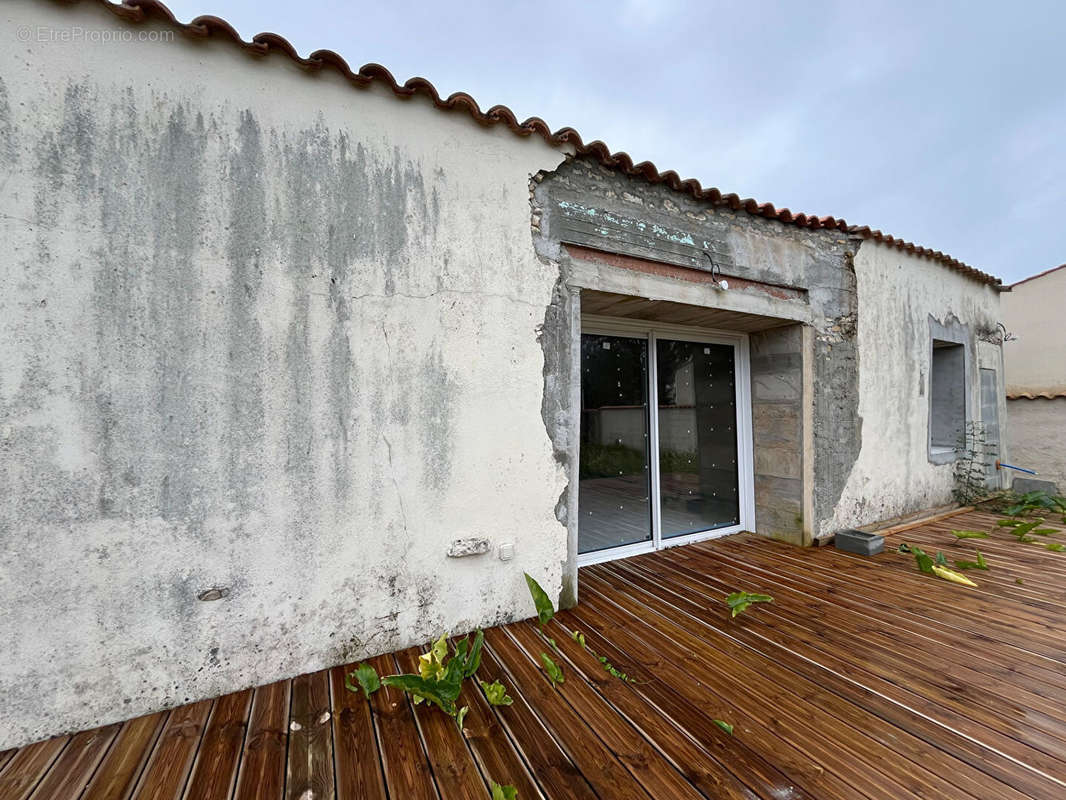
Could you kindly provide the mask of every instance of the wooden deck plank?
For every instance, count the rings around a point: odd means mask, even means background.
[[[217,700],[208,723],[189,781],[184,800],[226,800],[231,797],[236,779],[247,731],[253,691],[249,689],[221,697]]]
[[[837,570],[819,571],[817,565],[809,564],[801,571],[792,557],[776,548],[740,549],[737,553],[723,546],[712,553],[712,564],[731,564],[754,575],[763,574],[817,597],[831,597],[832,603],[869,627],[887,631],[902,631],[917,636],[928,647],[951,647],[968,653],[976,662],[991,661],[1016,674],[1020,672],[1033,680],[1025,682],[1029,686],[1048,685],[1066,689],[1066,676],[1055,670],[1043,659],[1028,658],[1016,648],[995,641],[984,635],[934,623],[921,615],[905,612],[888,602],[892,595],[883,591],[867,592],[846,583],[838,577]],[[692,555],[684,560],[698,559],[699,555]]]
[[[498,717],[497,712],[488,701],[480,687],[471,680],[464,684],[458,701],[460,706],[467,706],[469,710],[465,719],[463,733],[472,754],[486,780],[515,787],[519,797],[537,800],[543,796],[521,755]],[[476,677],[483,680],[487,674],[487,669],[481,668]],[[500,707],[499,712],[505,715],[509,714],[510,707]]]
[[[617,758],[598,738],[593,730],[566,702],[560,694],[560,687],[553,687],[537,661],[539,655],[526,654],[503,629],[496,628],[486,631],[486,645],[507,670],[512,685],[535,704],[539,715],[600,797],[620,797],[645,798],[650,796]]]
[[[553,650],[528,620],[488,631],[479,678],[503,681],[514,703],[493,708],[474,680],[465,683],[459,702],[470,709],[461,733],[447,715],[387,688],[367,699],[343,686],[351,665],[0,753],[0,799],[131,800],[135,798],[297,800],[461,800],[488,798],[487,781],[515,784],[522,800],[692,798],[823,800],[1018,800],[1066,797],[1066,557],[1014,539],[987,513],[972,511],[919,524],[889,537],[887,553],[868,559],[825,548],[804,550],[750,535],[739,535],[582,569],[578,607],[558,613],[546,630],[557,642]],[[910,556],[894,552],[899,540],[970,561],[979,548],[994,568],[972,574],[978,588],[960,587],[919,573]],[[730,620],[723,597],[732,590],[768,591],[777,601]],[[418,649],[370,659],[380,674],[415,670]],[[539,663],[542,650],[563,667],[567,682],[553,688]],[[990,539],[956,541],[952,529],[992,530]],[[607,673],[591,650],[634,678],[627,682]],[[735,725],[731,737],[714,723],[717,718]],[[1054,518],[1055,536],[1066,543],[1066,529]],[[574,630],[584,634],[588,650],[569,637]]]
[[[1017,718],[1062,742],[1066,732],[1066,709],[1063,693],[1037,686],[1033,690],[1011,684],[1011,670],[986,663],[979,669],[930,649],[924,640],[910,638],[898,630],[868,628],[849,614],[839,613],[831,603],[820,603],[811,595],[793,590],[779,579],[760,576],[756,583],[750,575],[718,560],[714,579],[685,572],[684,567],[663,563],[658,567],[671,571],[674,579],[701,593],[718,591],[720,597],[735,589],[770,591],[779,602],[757,618],[762,621],[780,620],[788,626],[789,635],[813,645],[847,652],[855,665],[925,696],[937,690],[951,698],[948,703],[963,715],[994,728],[1001,718]]]
[[[127,800],[131,795],[171,712],[160,712],[155,714],[139,717],[124,723],[110,749],[102,761],[80,800]]]
[[[370,703],[362,694],[349,691],[345,686],[345,676],[355,669],[354,665],[333,668],[330,672],[333,713],[332,717],[335,760],[335,784],[337,800],[387,800]]]
[[[585,681],[581,672],[563,669],[567,679],[566,690],[558,693],[581,718],[651,797],[700,798],[704,795],[687,779],[677,765],[646,740],[640,727],[634,727]],[[532,662],[546,647],[530,626],[521,623],[505,627],[506,631]],[[565,662],[561,653],[550,651],[552,659],[561,665]]]
[[[82,794],[99,764],[121,728],[121,724],[111,725],[75,734],[40,782],[31,796],[31,800],[48,800],[52,798],[77,798]]]
[[[680,664],[665,656],[664,649],[676,646],[655,632],[649,638],[647,628],[629,621],[629,616],[602,600],[594,585],[586,577],[585,598],[575,612],[581,621],[630,655],[636,661],[635,672],[639,680],[650,680],[650,675],[658,674],[686,700],[712,719],[720,719],[734,726],[734,739],[739,739],[760,758],[771,762],[785,774],[790,782],[813,796],[838,800],[883,796],[881,787],[855,787],[841,774],[807,751],[805,737],[796,738],[789,729],[777,724],[775,708],[734,695],[729,687],[720,684],[697,658]]]
[[[334,764],[329,676],[326,670],[299,676],[293,680],[289,732],[288,773],[286,783],[286,797],[292,800],[312,798],[327,800],[334,796]]]
[[[731,638],[748,646],[752,652],[736,651],[731,656],[759,669],[767,675],[789,686],[790,690],[864,732],[901,756],[938,775],[952,774],[952,784],[976,796],[983,796],[989,791],[988,776],[978,771],[969,760],[959,761],[935,750],[930,751],[927,743],[948,735],[950,731],[919,724],[898,726],[891,723],[900,721],[900,715],[877,713],[879,709],[867,703],[862,695],[854,696],[847,689],[839,691],[840,681],[830,674],[815,675],[801,667],[794,675],[788,671],[797,665],[788,655],[747,635],[750,629],[769,624],[764,621],[776,609],[776,605],[762,608],[763,613],[750,615],[743,626],[725,626]],[[718,605],[725,592],[713,600],[698,593],[698,583],[687,583],[680,586],[692,589],[696,612],[702,607]],[[1013,797],[1018,800],[1024,797],[1004,785],[995,789],[995,797]],[[977,754],[976,759],[978,763],[994,754],[986,751]],[[806,675],[811,682],[806,685],[797,679],[796,675]],[[683,597],[674,597],[675,602],[683,607],[688,600]],[[640,570],[633,565],[626,565],[626,569]],[[812,651],[809,655],[812,660],[819,656]]]
[[[414,800],[435,800],[439,798],[433,773],[421,740],[411,705],[406,695],[394,688],[384,686],[370,697],[377,727],[379,748],[389,796]],[[399,672],[393,656],[381,656],[367,662],[382,676]]]
[[[531,772],[543,796],[552,800],[594,800],[597,796],[586,778],[541,719],[537,709],[513,681],[490,648],[485,648],[479,675],[489,683],[499,680],[507,687],[514,700],[513,706],[497,710],[500,723],[508,732]]]
[[[21,748],[8,762],[0,774],[0,798],[7,800],[25,800],[33,791],[41,779],[59,756],[70,740],[71,736],[60,736]]]
[[[235,800],[282,800],[285,783],[291,681],[279,681],[254,690],[247,732],[240,763],[234,795]]]
[[[481,775],[462,733],[451,718],[441,712],[435,707],[424,703],[414,706],[414,713],[423,737],[426,752],[433,769],[434,778],[441,796],[461,800],[484,800],[488,794],[487,784]],[[404,673],[417,673],[419,649],[409,648],[396,654],[399,670]]]
[[[136,800],[178,800],[184,791],[214,700],[205,700],[172,710],[167,720],[133,795]]]

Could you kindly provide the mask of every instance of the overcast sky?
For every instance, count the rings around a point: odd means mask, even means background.
[[[368,61],[384,64],[401,81],[416,75],[431,79],[443,96],[458,90],[473,94],[483,109],[502,102],[520,116],[542,116],[553,129],[573,125],[586,140],[602,139],[611,147],[720,189],[810,214],[839,216],[948,253],[1010,282],[1066,261],[1066,93],[1062,84],[1066,4],[1043,3],[761,3],[624,0],[609,3],[507,0],[434,3],[271,0],[168,0],[169,6],[184,22],[201,13],[225,17],[246,39],[263,29],[283,34],[304,54],[320,48],[337,50],[355,68]]]

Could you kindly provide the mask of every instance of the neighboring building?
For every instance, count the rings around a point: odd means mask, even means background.
[[[1003,298],[1003,316],[1006,329],[1017,338],[1004,345],[1007,389],[1007,438],[1011,462],[1018,466],[1038,471],[1037,479],[1055,483],[1059,491],[1066,491],[1066,333],[1064,327],[1064,310],[1066,306],[1066,263],[1015,283]],[[1015,473],[1014,478],[1025,478],[1029,484],[1032,479],[1022,473]]]
[[[814,217],[706,189],[535,119],[519,124],[505,107],[482,112],[465,94],[443,99],[421,78],[399,87],[380,66],[353,72],[333,53],[302,59],[274,34],[245,43],[215,17],[180,26],[159,4],[45,3],[16,0],[0,7],[0,377],[0,638],[0,748],[424,642],[437,634],[526,617],[532,611],[522,572],[532,573],[564,605],[575,603],[578,564],[747,529],[798,543],[951,503],[956,445],[969,421],[995,426],[1002,413],[999,281],[952,258],[832,217]],[[20,32],[77,30],[79,41]]]

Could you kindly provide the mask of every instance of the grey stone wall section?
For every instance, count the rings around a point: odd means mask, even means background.
[[[535,244],[541,257],[558,263],[566,280],[569,259],[561,244],[568,243],[707,271],[711,270],[708,252],[726,274],[763,283],[804,289],[811,310],[815,337],[812,357],[814,374],[813,475],[813,520],[806,521],[812,537],[821,535],[817,521],[830,518],[861,448],[862,422],[858,414],[857,296],[852,256],[859,243],[841,232],[806,229],[719,207],[660,186],[620,174],[580,157],[537,179],[534,204]],[[796,478],[765,475],[761,485],[763,500],[780,495],[780,506],[771,513],[764,503],[764,517],[783,530],[791,520],[790,539],[802,528],[802,511],[792,514],[797,493]],[[790,362],[783,353],[766,353],[765,368],[771,372],[787,362],[790,377],[802,350],[798,328],[794,330],[795,352]],[[768,334],[762,341],[768,348],[780,335]],[[769,410],[760,411],[765,424]]]
[[[758,533],[800,544],[804,543],[803,496],[803,338],[801,325],[794,325],[751,334],[750,338],[751,384],[756,529]]]

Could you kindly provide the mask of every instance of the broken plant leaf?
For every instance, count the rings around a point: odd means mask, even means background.
[[[1049,542],[1044,544],[1045,548],[1050,551],[1057,552],[1061,552],[1066,550],[1066,546],[1061,543],[1055,542]]]
[[[455,716],[457,712],[455,702],[459,695],[461,687],[461,677],[454,679],[429,680],[413,674],[398,674],[381,678],[382,685],[394,687],[407,692],[417,699],[422,699],[433,703],[450,716]]]
[[[976,551],[977,558],[976,562],[960,560],[954,562],[957,569],[963,570],[974,569],[988,570],[989,567],[980,551]]]
[[[751,605],[757,603],[773,603],[773,597],[767,594],[751,593],[744,591],[739,591],[729,594],[726,598],[726,603],[731,610],[731,617],[735,618],[738,614],[742,613]]]
[[[492,782],[491,786],[492,796],[492,800],[516,800],[518,797],[517,789],[512,785],[502,785]]]
[[[1021,541],[1033,541],[1026,536],[1044,522],[1044,518],[1040,518],[1014,526],[1011,532]]]
[[[955,583],[974,587],[978,585],[965,576],[944,567],[937,565],[933,565],[932,570],[935,575],[945,580]]]
[[[498,679],[490,684],[487,682],[479,679],[479,683],[484,692],[487,699],[491,705],[498,706],[507,706],[512,705],[514,699],[506,693],[506,688]]]
[[[731,724],[719,719],[713,719],[714,724],[715,724],[730,736],[734,735],[733,734],[734,726]]]
[[[586,640],[584,634],[576,630],[573,630],[570,637],[584,649],[587,649]]]
[[[535,606],[537,611],[539,625],[542,627],[550,621],[554,615],[554,607],[552,602],[546,593],[535,579],[525,572],[525,578]]]
[[[1046,536],[1055,534],[1059,532],[1058,530],[1049,528],[1038,528],[1031,531],[1031,533],[1035,535]]]
[[[444,670],[444,660],[447,656],[448,652],[447,638],[446,634],[442,634],[440,638],[433,644],[429,651],[419,656],[419,676],[425,679],[432,680],[439,678]]]
[[[937,551],[935,559],[935,563],[940,566],[946,567],[948,563],[946,558],[942,551]]]
[[[478,629],[475,633],[473,641],[469,653],[466,657],[465,666],[463,672],[463,677],[468,678],[474,675],[480,665],[481,655],[483,649],[484,639],[484,630]]]
[[[379,689],[381,685],[379,677],[375,669],[367,663],[362,663],[357,666],[356,670],[346,676],[345,685],[348,690],[355,692],[361,691],[366,698]],[[352,677],[358,682],[358,687],[351,682]]]
[[[469,706],[462,706],[458,711],[455,717],[456,726],[462,732],[463,724],[465,717],[469,711]]]
[[[902,553],[909,554],[911,553],[911,549],[907,543],[903,542],[897,547],[897,552]]]
[[[914,556],[920,571],[927,574],[932,574],[934,562],[919,546],[912,546],[911,551]]]
[[[989,538],[989,534],[983,531],[963,530],[953,530],[952,533],[957,539],[970,539]]]
[[[540,658],[545,668],[546,673],[549,677],[554,685],[564,683],[564,677],[561,668],[545,653],[541,653]]]

